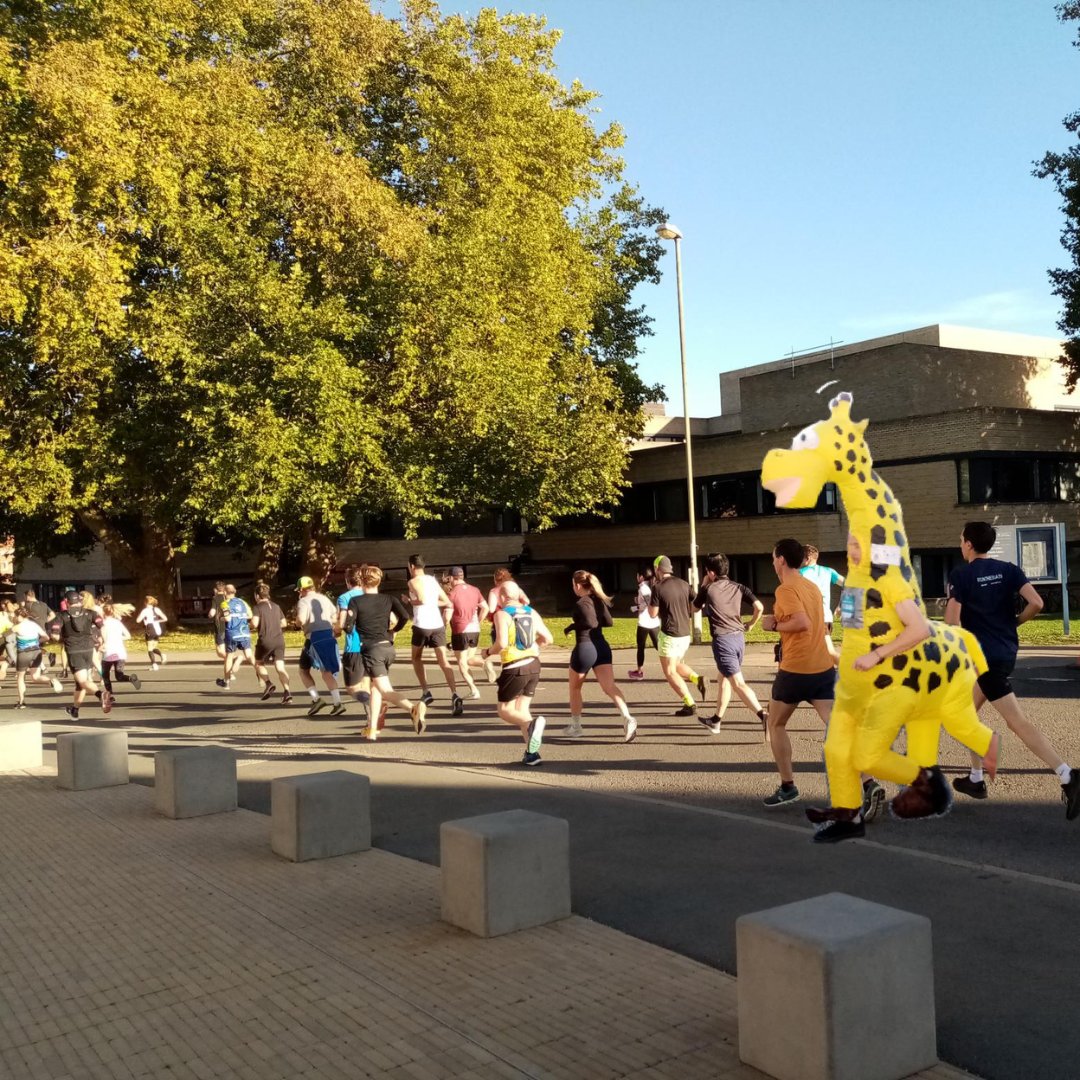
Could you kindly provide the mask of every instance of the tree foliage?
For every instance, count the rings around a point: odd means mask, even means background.
[[[1036,166],[1035,175],[1040,178],[1050,178],[1063,201],[1062,206],[1066,221],[1061,238],[1062,244],[1073,260],[1070,268],[1049,270],[1054,293],[1063,300],[1063,311],[1057,325],[1066,337],[1061,361],[1065,368],[1068,387],[1073,390],[1080,381],[1080,111],[1066,117],[1063,122],[1067,131],[1076,138],[1075,144],[1063,153],[1048,152]],[[1080,20],[1080,2],[1072,1],[1057,5],[1057,12],[1062,21]],[[1080,32],[1074,45],[1080,48]]]
[[[412,530],[424,520],[508,504],[541,525],[609,500],[618,489],[645,388],[632,362],[649,320],[629,303],[634,285],[657,274],[658,251],[649,227],[663,217],[623,182],[619,128],[595,129],[591,92],[557,79],[552,55],[559,35],[532,16],[443,16],[426,0],[407,2],[401,22],[385,19],[361,0],[105,0],[36,5],[0,0],[0,508],[10,516],[46,520],[54,533],[87,528],[146,586],[167,596],[171,562],[201,524],[262,538],[312,522],[333,532],[347,507],[395,511]]]

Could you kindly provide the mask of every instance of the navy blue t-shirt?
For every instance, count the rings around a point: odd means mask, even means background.
[[[1017,596],[1028,580],[1022,570],[1015,564],[991,558],[977,558],[951,571],[949,579],[949,597],[961,604],[960,622],[962,627],[972,632],[978,640],[988,660],[1013,661],[1018,650],[1017,617]]]

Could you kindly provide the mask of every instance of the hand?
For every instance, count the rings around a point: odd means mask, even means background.
[[[776,628],[777,621],[775,617],[771,615],[765,615],[761,620],[762,627],[765,631],[774,632]]]
[[[864,672],[876,667],[881,661],[881,656],[875,651],[874,651],[859,657],[854,661],[854,666],[857,671]]]
[[[574,628],[573,623],[564,627],[563,632],[565,636],[573,632]]]

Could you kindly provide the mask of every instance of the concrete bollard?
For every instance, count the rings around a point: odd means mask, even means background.
[[[128,751],[128,736],[126,731],[82,732],[59,734],[56,741],[57,759],[57,786],[63,789],[78,791],[127,784],[129,780]]]
[[[518,809],[443,823],[440,830],[441,904],[443,920],[482,937],[491,937],[556,921],[571,915],[569,851],[569,826],[566,820]]]
[[[17,720],[0,723],[0,772],[16,771],[31,768],[37,768],[43,766],[43,747],[42,724],[36,720]]]
[[[155,810],[162,815],[176,820],[237,810],[238,803],[236,754],[231,750],[217,745],[160,751],[154,755],[155,777],[154,798]]]
[[[371,849],[370,779],[365,775],[339,769],[322,772],[274,779],[271,783],[271,848],[277,855],[295,862],[334,857]]]
[[[937,1060],[931,930],[929,919],[840,893],[832,893],[740,917],[736,923],[738,980],[739,1055],[742,1061],[780,1080],[896,1080],[934,1065]]]

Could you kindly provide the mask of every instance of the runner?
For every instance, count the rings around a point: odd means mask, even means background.
[[[749,588],[728,578],[729,563],[725,554],[716,553],[705,556],[705,579],[694,601],[694,608],[704,611],[709,621],[713,656],[719,674],[716,712],[711,718],[697,718],[712,734],[718,734],[733,691],[761,723],[763,732],[767,734],[768,710],[762,707],[754,691],[745,681],[742,672],[746,635],[761,618],[765,607]],[[749,622],[743,623],[742,610],[745,605],[753,609]]]
[[[573,622],[563,632],[575,632],[575,645],[570,658],[568,670],[568,685],[570,720],[563,733],[566,738],[579,738],[583,736],[582,721],[582,688],[589,672],[592,671],[605,694],[614,702],[623,719],[623,741],[629,743],[635,738],[637,725],[614,679],[611,648],[603,634],[603,628],[614,625],[610,610],[611,599],[604,592],[598,579],[588,571],[580,570],[572,575],[572,586],[577,599],[573,612]]]
[[[773,613],[762,619],[763,629],[780,634],[782,647],[780,665],[773,684],[768,714],[768,735],[781,783],[773,794],[764,799],[764,806],[773,808],[799,800],[800,794],[794,782],[791,747],[785,725],[803,700],[813,707],[827,728],[835,695],[836,670],[824,640],[824,623],[820,590],[799,572],[804,560],[803,546],[791,538],[778,541],[773,552],[773,566],[779,580],[775,595]]]
[[[661,669],[669,685],[683,701],[682,707],[674,714],[681,717],[697,716],[696,706],[684,680],[690,680],[698,689],[704,702],[708,691],[707,679],[697,673],[683,661],[691,642],[692,614],[692,598],[688,582],[674,576],[670,558],[661,555],[654,562],[655,578],[649,609],[651,615],[658,618],[660,623],[658,642]]]
[[[344,650],[342,660],[343,680],[346,688],[366,710],[370,702],[370,678],[365,675],[360,651],[361,643],[357,629],[345,630],[346,613],[351,600],[364,592],[361,583],[363,566],[352,565],[346,569],[345,578],[347,590],[337,597],[337,612],[335,629],[337,633],[344,633]]]
[[[479,699],[481,695],[470,673],[470,667],[478,667],[484,670],[489,683],[494,683],[497,677],[492,658],[477,656],[481,623],[488,618],[489,609],[479,589],[465,581],[464,569],[460,566],[453,566],[450,572],[450,589],[448,594],[452,607],[450,620],[451,644],[461,675],[469,687],[472,699]]]
[[[13,601],[4,599],[0,604],[0,682],[5,681],[8,670],[16,664],[16,641],[14,632],[16,605]]]
[[[833,607],[831,603],[831,589],[833,585],[843,587],[844,577],[833,569],[818,564],[819,550],[813,545],[804,545],[805,561],[800,570],[801,575],[814,583],[822,594],[825,625],[826,646],[835,664],[839,664],[839,654],[832,639],[833,619]]]
[[[345,706],[341,701],[337,678],[340,668],[340,660],[334,629],[336,622],[336,608],[329,598],[316,590],[313,579],[305,575],[298,580],[296,591],[300,594],[295,617],[306,638],[299,659],[300,678],[312,700],[307,715],[314,716],[325,707],[325,702],[320,696],[311,673],[313,669],[319,671],[332,700],[331,716],[345,714]]]
[[[446,636],[446,620],[452,609],[452,604],[437,580],[425,572],[425,562],[420,554],[409,556],[409,596],[412,607],[412,665],[421,689],[421,700],[428,706],[434,699],[427,685],[423,652],[426,647],[432,648],[451,694],[452,716],[462,716],[463,703],[456,690],[456,681],[447,655]]]
[[[381,718],[388,702],[409,711],[416,734],[422,734],[425,729],[426,704],[422,700],[414,704],[406,697],[393,689],[389,676],[390,668],[395,660],[394,637],[409,621],[409,611],[398,598],[378,592],[384,576],[381,567],[366,564],[361,570],[362,594],[351,598],[346,614],[345,625],[347,632],[355,629],[360,641],[360,652],[365,674],[370,680],[370,708],[367,726],[361,736],[370,741],[376,741]]]
[[[101,626],[102,676],[110,707],[115,701],[112,684],[112,680],[129,683],[137,690],[141,690],[141,680],[136,674],[128,675],[125,671],[127,656],[126,642],[131,635],[117,614],[117,605],[106,603],[102,609],[103,620]]]
[[[259,674],[252,647],[250,627],[252,612],[246,601],[237,596],[236,586],[226,583],[219,611],[219,621],[224,628],[225,659],[223,665],[223,676],[214,681],[221,688],[227,690],[245,660],[250,664],[260,686],[264,683]]]
[[[498,680],[497,709],[500,720],[519,729],[526,745],[521,764],[528,766],[542,765],[540,751],[546,722],[544,716],[531,717],[531,702],[541,673],[540,644],[552,644],[552,637],[539,614],[526,601],[518,585],[511,580],[504,580],[499,589],[498,606],[495,611],[495,643],[486,651],[487,655],[500,654],[503,666]]]
[[[58,626],[56,613],[44,602],[37,599],[34,587],[30,586],[25,589],[23,604],[27,611],[31,620],[35,622],[47,632],[47,644],[58,640]],[[51,669],[55,669],[57,662],[57,657],[53,651],[46,648],[43,659],[43,663],[47,663]]]
[[[978,678],[973,700],[978,711],[988,700],[1022,743],[1057,775],[1068,821],[1080,816],[1080,769],[1069,767],[1048,739],[1024,714],[1010,682],[1019,647],[1017,626],[1033,618],[1044,608],[1042,599],[1019,566],[988,556],[996,540],[996,529],[987,522],[967,522],[961,536],[960,548],[965,564],[951,572],[945,622],[971,631],[983,649],[989,670]],[[978,800],[989,797],[981,760],[973,751],[970,775],[952,780],[953,789]],[[1016,615],[1017,596],[1026,602],[1022,611]]]
[[[64,610],[61,614],[61,638],[64,648],[68,666],[74,676],[75,686],[72,703],[64,709],[72,720],[78,721],[80,708],[87,692],[97,698],[104,714],[109,714],[112,706],[112,695],[98,688],[93,677],[95,640],[99,635],[104,620],[95,612],[84,608],[80,594],[74,590],[68,590],[65,599]]]
[[[167,620],[166,616],[158,606],[157,598],[148,594],[144,599],[145,606],[136,617],[136,623],[143,625],[148,657],[151,671],[155,671],[166,662],[166,658],[159,648],[158,643],[163,634],[163,625]]]
[[[16,708],[25,708],[26,677],[28,673],[33,682],[50,682],[54,693],[62,693],[62,685],[57,678],[47,676],[44,671],[44,657],[43,646],[48,642],[48,635],[42,626],[32,619],[25,607],[19,607],[15,614],[13,630],[16,642],[16,681],[17,699]]]
[[[281,608],[271,600],[271,591],[268,585],[261,583],[255,589],[255,607],[251,622],[258,635],[254,652],[257,674],[264,684],[264,690],[260,700],[267,700],[276,690],[267,666],[272,664],[278,675],[283,689],[281,704],[286,705],[291,703],[290,682],[285,663],[285,647],[284,630],[286,622]]]
[[[635,682],[645,679],[644,664],[646,642],[651,641],[654,649],[658,649],[659,618],[651,614],[649,609],[654,581],[654,572],[652,567],[645,567],[637,572],[638,589],[634,603],[631,607],[631,612],[637,615],[636,648],[636,667],[628,672],[628,677]]]
[[[224,663],[226,659],[225,636],[225,622],[222,616],[221,607],[225,600],[225,582],[219,581],[214,584],[214,591],[210,603],[208,618],[213,628],[216,652],[219,658]]]

